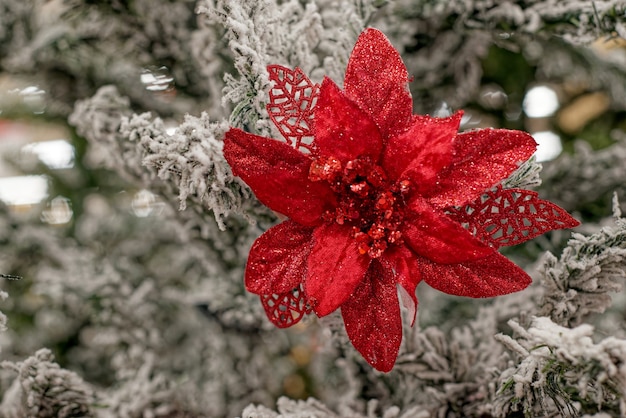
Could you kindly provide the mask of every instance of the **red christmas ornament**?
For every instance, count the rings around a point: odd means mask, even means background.
[[[314,84],[298,69],[292,70],[277,65],[267,67],[274,84],[266,109],[287,143],[231,128],[226,134],[223,152],[235,175],[242,177],[263,204],[290,218],[266,231],[251,247],[244,280],[248,291],[259,295],[269,318],[278,327],[290,327],[312,310],[318,316],[326,316],[340,307],[349,339],[366,360],[379,371],[391,371],[403,337],[398,292],[414,319],[417,303],[415,288],[422,279],[431,286],[449,294],[479,298],[497,296],[525,289],[532,281],[526,273],[497,252],[498,247],[523,242],[549,230],[577,226],[578,222],[556,205],[539,199],[534,191],[502,189],[498,184],[534,153],[537,144],[526,132],[487,128],[458,134],[462,112],[446,118],[412,115],[412,99],[407,88],[408,74],[399,54],[380,31],[369,28],[361,34],[350,57],[342,90],[327,77],[320,86]]]

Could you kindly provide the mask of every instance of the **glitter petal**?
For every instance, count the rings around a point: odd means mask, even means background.
[[[495,250],[473,236],[459,224],[447,217],[441,212],[437,211],[422,199],[416,198],[409,204],[402,232],[408,246],[416,253],[437,263],[448,264],[480,259],[494,252]]]
[[[453,141],[457,133],[463,112],[458,112],[454,115],[446,118],[436,118],[414,115],[411,127],[401,135],[390,138],[384,150],[382,164],[389,175],[392,179],[406,178],[411,180],[418,190],[427,190],[432,186],[432,182],[443,168],[450,164],[453,153]]]
[[[313,234],[314,242],[308,261],[307,276],[305,283],[305,292],[313,309],[318,316],[324,316],[330,314],[349,298],[352,293],[362,280],[370,263],[370,258],[359,253],[357,243],[351,236],[351,229],[346,226],[337,225],[333,223],[316,228]]]
[[[499,253],[495,252],[491,255],[478,260],[463,263],[446,265],[438,264],[426,259],[420,260],[420,267],[425,283],[438,290],[451,295],[478,298],[483,298],[499,296],[523,290],[531,284],[532,280],[524,271]]]
[[[359,351],[366,361],[378,370],[384,372],[390,371],[395,363],[402,338],[402,325],[396,287],[387,275],[386,271],[375,261],[368,271],[364,279],[354,291],[350,298],[341,307],[341,311],[347,333],[354,347]]]
[[[403,132],[409,127],[411,121],[412,107],[412,100],[408,87],[408,72],[399,54],[382,32],[369,27],[360,35],[356,43],[349,60],[344,81],[344,86],[347,96],[357,102],[362,109],[370,114],[380,130],[381,135],[385,139]]]
[[[315,145],[321,155],[336,157],[344,163],[360,156],[368,156],[374,161],[378,161],[382,148],[382,141],[378,129],[368,114],[361,110],[356,103],[349,99],[329,78],[325,78],[321,85],[319,97],[315,112]]]
[[[312,247],[312,229],[300,225],[292,221],[288,220],[271,228],[257,239],[250,250],[245,275],[245,282],[246,288],[249,292],[261,295],[276,294],[282,294],[298,287],[305,277],[307,260]]]
[[[450,165],[438,175],[437,187],[423,193],[434,206],[441,208],[451,206],[462,206],[470,202],[511,174],[517,168],[519,164],[532,156],[536,149],[536,141],[526,132],[501,129],[482,129],[458,134],[455,140],[454,159]]]
[[[416,317],[418,301],[416,295],[416,290],[417,286],[421,280],[421,275],[415,255],[407,247],[401,246],[392,248],[383,255],[380,260],[381,264],[389,271],[394,272],[394,279],[400,286],[401,290],[400,294],[402,298],[403,305],[409,310],[409,318],[413,327]]]
[[[273,210],[287,216],[301,225],[312,226],[320,223],[322,214],[336,204],[334,195],[328,186],[322,183],[313,183],[308,179],[311,159],[306,155],[286,144],[275,140],[247,133],[239,129],[232,128],[226,134],[224,145],[224,155],[231,165],[234,174],[242,178],[252,189],[259,200]]]

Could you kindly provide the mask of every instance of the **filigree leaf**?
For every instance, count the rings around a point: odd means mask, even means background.
[[[536,192],[520,189],[504,189],[500,186],[489,191],[463,208],[455,208],[448,211],[449,216],[458,221],[477,237],[495,247],[517,245],[551,230],[576,227],[579,223],[564,210],[551,202],[540,199]]]
[[[308,304],[307,300],[301,285],[290,291],[281,294],[263,295],[260,296],[262,304],[266,312],[268,319],[275,325],[280,328],[285,328],[294,325],[300,321],[304,315],[310,313],[311,309]]]
[[[301,69],[297,67],[293,70],[279,65],[268,65],[269,79],[275,83],[269,94],[269,103],[266,107],[268,114],[275,125],[290,145],[305,152],[310,152],[312,148],[314,115],[313,111],[319,92],[319,86],[311,82]]]

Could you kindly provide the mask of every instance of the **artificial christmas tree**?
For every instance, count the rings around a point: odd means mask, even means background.
[[[192,417],[237,416],[251,417],[612,416],[626,415],[626,347],[622,287],[626,266],[626,226],[619,207],[625,197],[626,9],[620,1],[396,1],[248,1],[242,0],[93,2],[0,0],[0,117],[29,127],[44,119],[47,129],[62,125],[72,153],[69,164],[55,166],[4,128],[5,163],[43,184],[44,195],[26,204],[6,197],[16,195],[10,182],[0,183],[0,273],[23,276],[20,281],[2,281],[2,416]],[[345,223],[354,227],[351,248],[374,265],[366,277],[398,277],[383,284],[386,306],[397,306],[396,282],[407,308],[373,327],[380,299],[345,307],[358,282],[337,297],[334,272],[320,281],[300,280],[323,259],[305,265],[296,251],[328,238]],[[356,82],[365,71],[350,58],[360,34],[378,39],[363,60],[397,51],[403,66],[381,65],[382,79],[365,86]],[[521,154],[492,159],[505,167],[472,172],[486,155],[506,143],[509,134]],[[296,176],[290,161],[307,161],[306,183],[281,184],[264,159],[283,167],[285,176]],[[434,144],[447,138],[464,175],[435,176],[449,164]],[[333,227],[302,216],[316,211],[308,192],[315,189],[328,198],[320,216],[333,216]],[[318,154],[313,136],[324,151],[351,122],[356,126],[353,145]],[[389,149],[381,166],[372,163],[383,150],[372,137],[398,143],[419,137],[415,150]],[[523,289],[533,279],[527,289],[491,300],[444,295],[421,284],[417,289],[420,303],[415,319],[415,286],[421,277],[433,287],[458,295],[486,297]],[[406,103],[407,91],[377,84],[395,78],[404,65],[413,100]],[[410,203],[417,216],[404,207],[413,187],[430,201],[445,213]],[[505,258],[493,248],[518,243],[501,251],[519,267],[483,268],[480,260]],[[296,94],[298,107],[285,110],[282,84],[305,87]],[[563,146],[560,157],[540,164],[547,139]],[[405,186],[399,177],[419,153],[426,155]],[[514,225],[503,215],[510,207],[531,212]],[[441,282],[454,271],[467,291],[456,291]],[[403,109],[379,107],[394,90]],[[420,114],[414,134],[403,136],[410,114]],[[470,275],[478,283],[498,283],[497,292],[469,286]],[[566,229],[535,237],[546,230],[576,226],[564,209],[582,223],[573,233]],[[530,136],[513,130],[527,130],[540,144],[538,154],[522,164],[535,149]],[[419,278],[407,252],[430,248],[418,254]],[[312,127],[334,126],[331,136],[305,129]],[[347,208],[368,214],[362,226]],[[377,331],[389,341],[371,340],[365,330]],[[330,245],[323,258],[334,258],[341,248]],[[356,176],[332,169],[352,165]],[[472,198],[454,200],[453,189]],[[435,227],[437,234],[417,234]],[[253,146],[251,141],[276,141]]]

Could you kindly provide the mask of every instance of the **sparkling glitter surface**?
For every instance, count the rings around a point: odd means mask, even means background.
[[[384,372],[388,372],[392,369],[399,350],[402,337],[402,324],[396,286],[385,279],[385,273],[378,264],[374,264],[365,278],[355,290],[350,299],[342,305],[341,311],[347,333],[351,341],[359,350],[367,361],[377,369]],[[384,340],[384,344],[379,343]]]
[[[438,263],[447,264],[479,259],[492,253],[493,249],[473,236],[459,224],[454,222],[446,216],[432,207],[428,202],[416,196],[408,207],[402,231],[408,246],[417,254]]]
[[[308,226],[318,224],[321,216],[328,208],[335,205],[333,193],[326,184],[312,182],[308,180],[311,158],[288,145],[269,138],[265,138],[247,133],[239,129],[232,128],[227,133],[223,151],[226,159],[230,162],[234,174],[242,178],[251,188],[257,197],[263,204],[301,224]]]
[[[370,28],[365,30],[359,38],[352,52],[346,71],[344,86],[347,96],[358,103],[363,110],[370,114],[379,128],[384,139],[402,133],[409,127],[412,113],[412,99],[408,89],[408,72],[399,54],[393,47],[383,33],[375,29]]]
[[[247,264],[245,278],[245,284],[248,291],[258,294],[282,294],[298,287],[306,271],[306,263],[312,248],[311,236],[312,232],[311,228],[304,227],[290,220],[288,220],[271,228],[255,241],[250,251]]]
[[[349,61],[343,92],[328,78],[318,88],[300,71],[278,66],[267,68],[274,85],[267,108],[271,118],[285,138],[283,142],[232,129],[225,134],[224,154],[234,173],[248,184],[261,202],[290,219],[266,231],[252,246],[246,270],[246,289],[259,295],[269,320],[279,327],[290,327],[311,311],[320,317],[341,309],[347,333],[354,346],[372,366],[384,372],[391,370],[398,354],[403,332],[397,291],[414,322],[417,305],[416,288],[421,280],[448,294],[473,297],[490,297],[518,291],[531,284],[530,276],[497,252],[499,246],[517,244],[549,230],[574,226],[578,223],[559,207],[539,199],[535,193],[523,190],[504,190],[497,185],[535,152],[536,144],[528,133],[499,129],[484,129],[457,134],[462,112],[445,118],[411,115],[411,98],[407,89],[408,75],[399,55],[380,31],[368,29],[360,36]],[[312,142],[302,142],[312,136]]]
[[[437,181],[439,172],[450,164],[453,154],[454,140],[459,128],[463,112],[458,112],[454,115],[446,118],[432,118],[428,116],[414,116],[411,127],[405,132],[389,139],[382,157],[382,164],[392,178],[409,178],[415,186],[417,191],[421,193],[433,187],[433,183]]]
[[[378,129],[369,114],[361,110],[355,102],[351,100],[329,79],[325,78],[320,89],[320,96],[315,114],[315,144],[320,154],[335,157],[344,163],[359,156],[368,156],[374,160],[378,160],[382,147],[382,139]]]
[[[368,256],[360,254],[358,250],[358,243],[351,237],[351,227],[330,223],[317,227],[313,233],[314,245],[308,258],[307,271],[307,276],[305,280],[305,291],[311,305],[318,316],[325,316],[334,311],[346,301],[365,276],[371,262]]]
[[[400,227],[403,221],[403,216],[406,197],[410,190],[410,182],[405,180],[395,184],[390,184],[384,171],[380,166],[375,165],[369,157],[365,156],[348,161],[343,168],[336,157],[321,157],[313,161],[309,175],[310,181],[325,181],[337,195],[338,204],[333,211],[329,210],[322,217],[328,222],[334,222],[340,225],[347,225],[351,227],[350,235],[357,243],[359,253],[368,255],[372,258],[379,258],[390,245],[403,245],[402,233]]]
[[[445,293],[458,296],[481,298],[499,296],[525,289],[533,280],[520,268],[499,253],[495,252],[491,255],[480,260],[448,265],[437,264],[429,260],[422,260],[419,265],[423,279],[430,286]]]
[[[536,149],[536,141],[526,132],[501,129],[481,129],[462,133],[457,135],[454,144],[453,159],[451,164],[439,173],[437,180],[437,186],[424,194],[436,207],[459,206],[467,204],[478,197],[486,190],[491,188],[507,177],[518,168],[520,163],[530,158]]]

